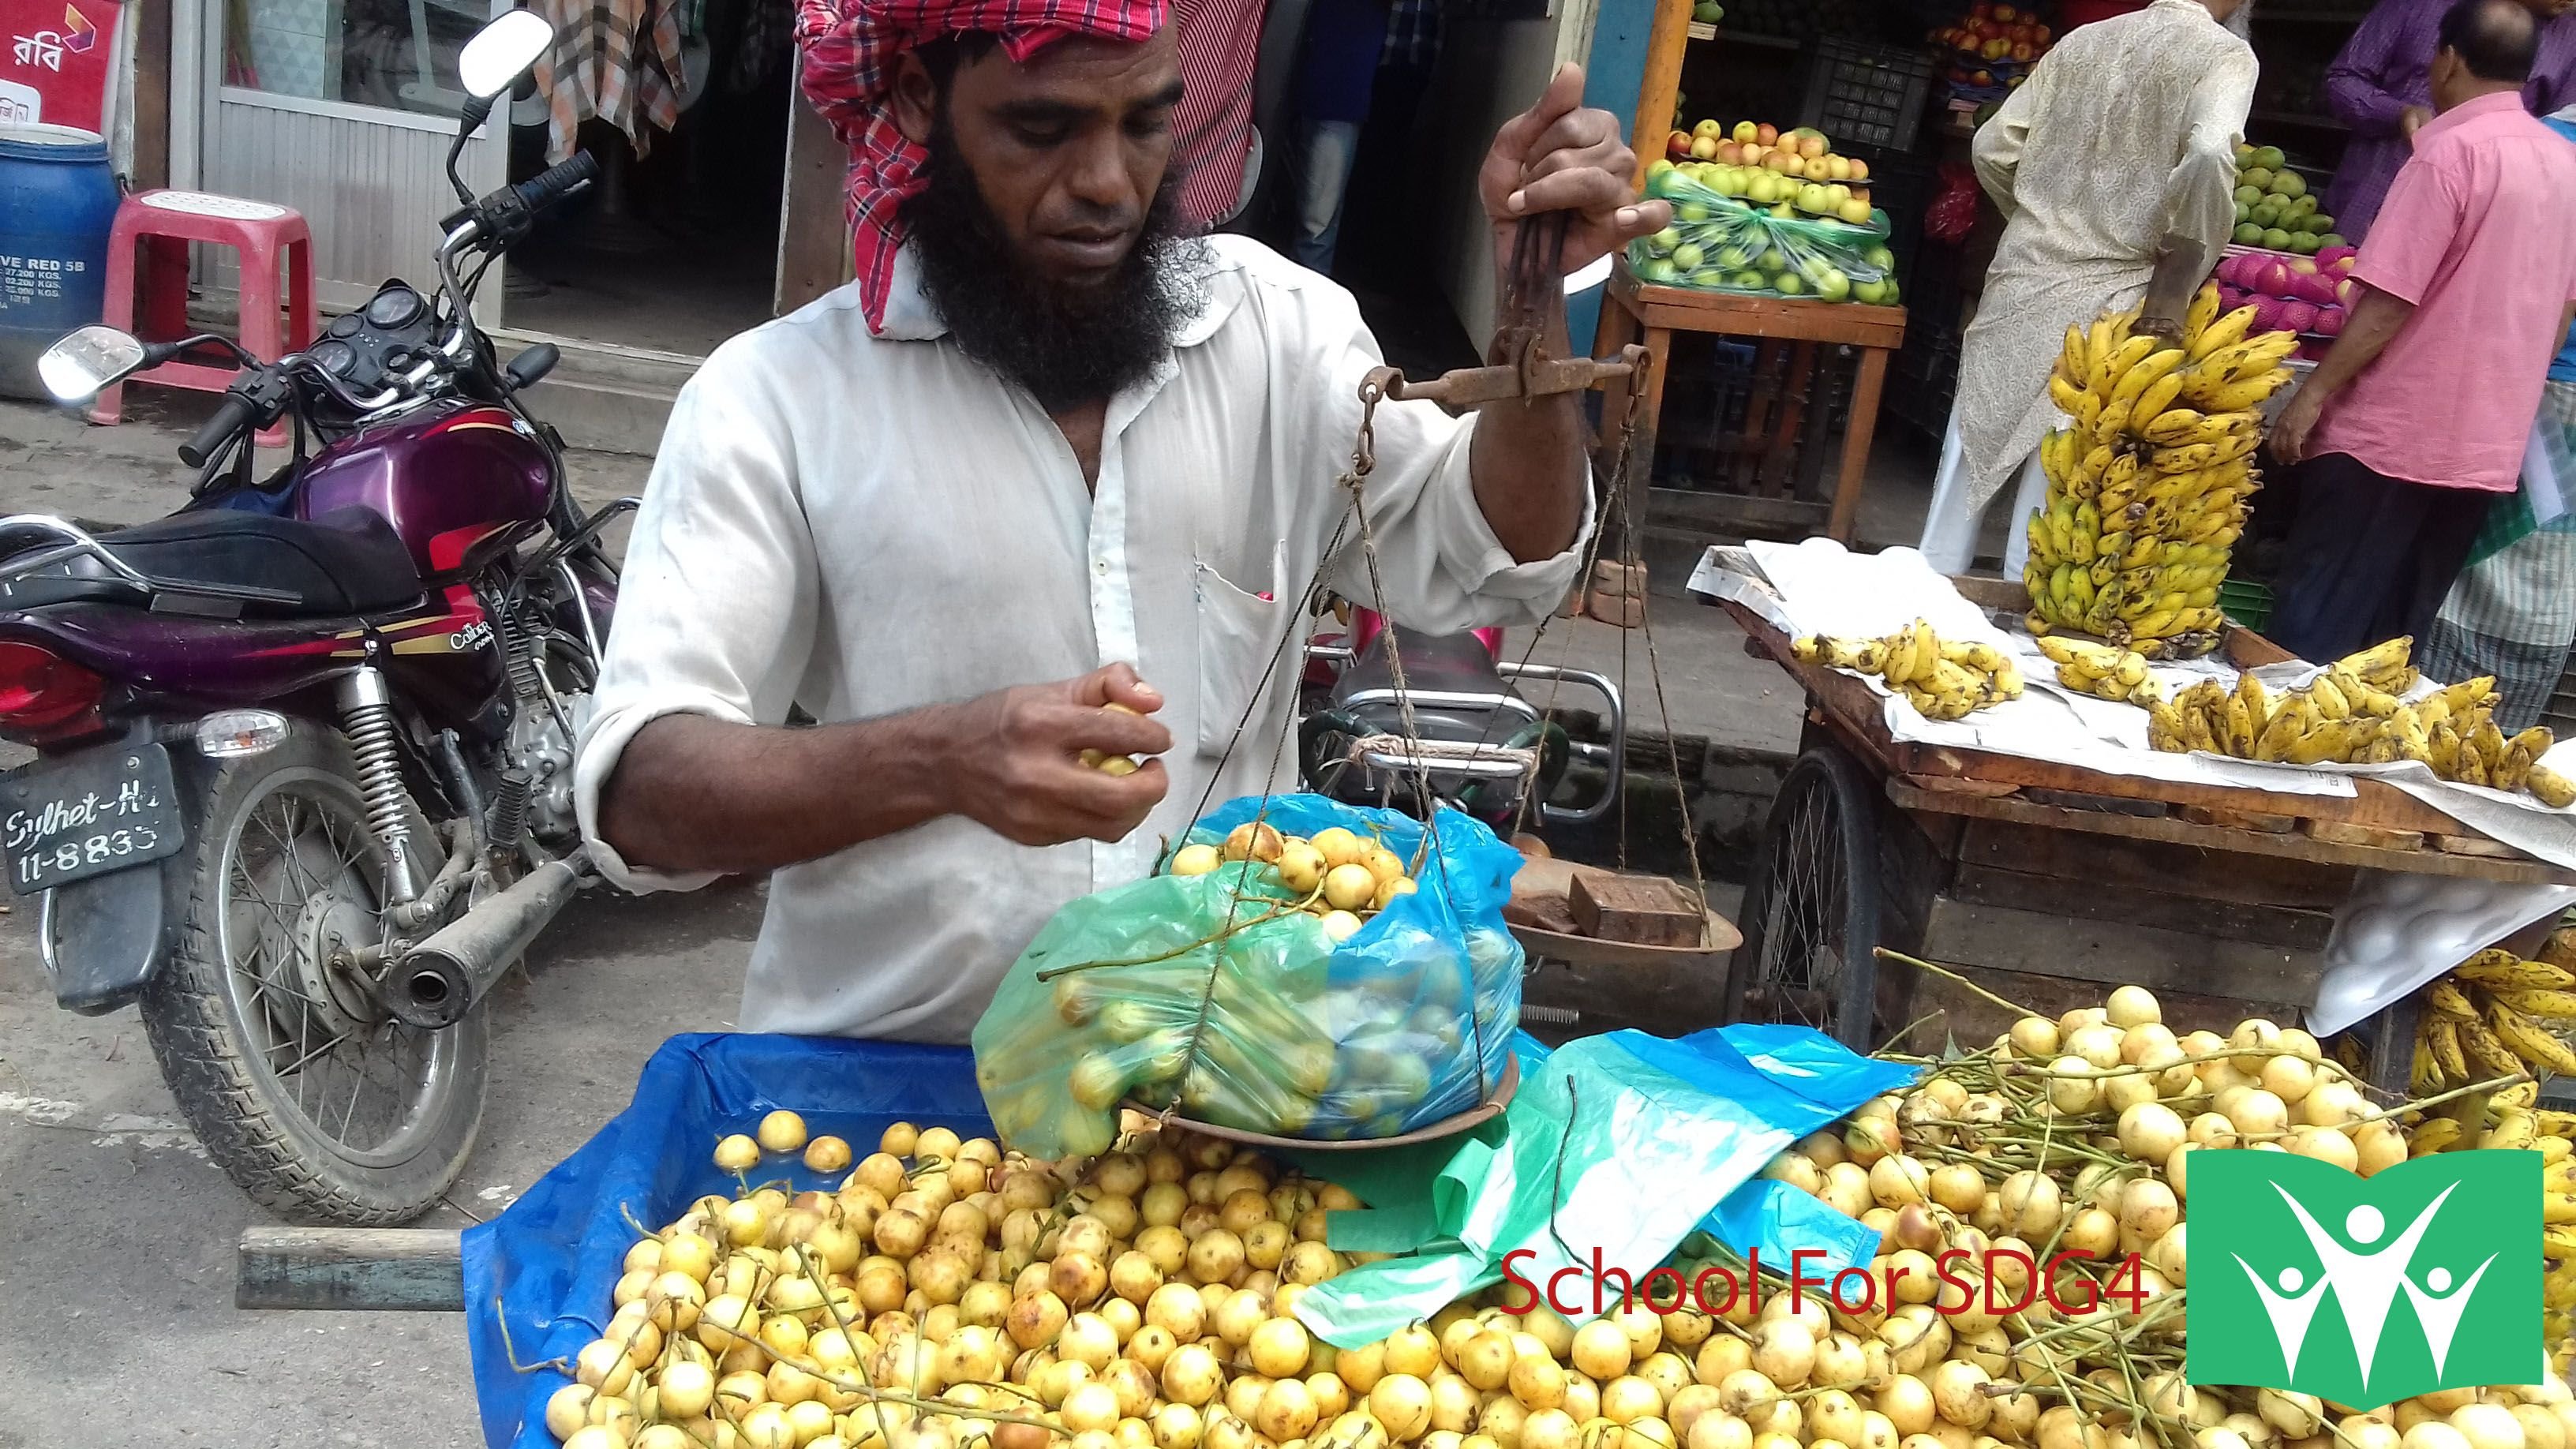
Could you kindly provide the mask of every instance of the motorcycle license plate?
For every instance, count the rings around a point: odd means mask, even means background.
[[[38,761],[0,778],[0,852],[4,852],[10,887],[25,896],[177,854],[185,840],[168,751],[157,742],[101,745],[55,761]]]

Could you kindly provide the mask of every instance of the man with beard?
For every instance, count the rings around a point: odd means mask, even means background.
[[[1056,908],[1144,874],[1202,803],[1277,786],[1303,600],[1317,581],[1369,599],[1369,568],[1352,542],[1325,556],[1353,501],[1341,484],[1362,417],[1357,387],[1381,356],[1347,292],[1242,238],[1183,239],[1173,221],[1172,117],[1183,86],[1161,0],[802,0],[804,88],[851,146],[857,282],[719,348],[677,402],[629,547],[621,608],[575,772],[578,809],[604,871],[632,889],[693,888],[724,872],[772,874],[738,1024],[745,1029],[964,1041],[1008,965]],[[1571,586],[1591,510],[1578,400],[1563,395],[1453,418],[1420,403],[1380,406],[1364,507],[1391,613],[1425,631],[1539,621]],[[1664,225],[1669,208],[1636,199],[1616,118],[1579,107],[1582,74],[1571,66],[1498,135],[1478,177],[1500,272],[1530,217],[1565,214],[1554,279]],[[1085,766],[1084,751],[1149,758],[1123,777]],[[1566,355],[1561,296],[1550,292],[1551,348]],[[820,723],[787,727],[794,705]]]

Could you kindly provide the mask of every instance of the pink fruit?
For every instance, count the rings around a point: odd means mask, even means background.
[[[2314,256],[2315,264],[2320,268],[2330,268],[2347,258],[2354,256],[2358,249],[2348,246],[2334,246],[2320,249]]]
[[[2320,310],[2312,326],[2312,330],[2318,334],[2329,337],[2338,336],[2343,329],[2346,314],[2341,307]]]
[[[2262,295],[2254,300],[2255,314],[2248,332],[2256,334],[2282,330],[2280,319],[2282,309],[2286,304],[2276,298]]]
[[[2312,273],[2298,277],[2293,292],[2295,299],[2322,307],[2333,305],[2337,300],[2335,279],[2320,273]]]
[[[2318,309],[2307,301],[2289,300],[2281,303],[2277,316],[2276,329],[2302,333],[2311,331],[2318,315]]]
[[[2285,263],[2275,261],[2265,264],[2255,289],[2269,297],[2285,298],[2291,295],[2293,275]]]
[[[2355,279],[2347,277],[2335,283],[2335,300],[2345,308],[2357,304],[2363,285]]]

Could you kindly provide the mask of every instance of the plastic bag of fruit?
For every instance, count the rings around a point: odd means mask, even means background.
[[[1205,1122],[1288,1137],[1381,1139],[1472,1108],[1502,1079],[1518,1018],[1523,955],[1500,915],[1521,856],[1474,818],[1442,808],[1435,831],[1409,816],[1300,794],[1233,800],[1170,848],[1157,875],[1073,901],[1058,912],[1014,964],[973,1034],[978,1079],[997,1128],[1011,1146],[1042,1156],[1089,1155],[1112,1145],[1118,1104],[1128,1098]]]
[[[1899,300],[1887,215],[1847,199],[1849,188],[1837,183],[1802,182],[1763,171],[1744,181],[1721,175],[1717,184],[1677,169],[1658,174],[1648,190],[1674,204],[1675,222],[1661,232],[1631,242],[1628,255],[1631,268],[1646,283],[1751,294],[1892,305]],[[1756,205],[1719,187],[1758,186],[1760,198],[1780,198]],[[1837,219],[1836,213],[1847,207],[1866,222]]]

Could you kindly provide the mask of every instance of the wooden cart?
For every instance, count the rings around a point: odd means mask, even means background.
[[[2374,779],[2356,778],[2354,797],[2321,797],[2113,775],[2041,759],[1894,740],[1883,724],[1882,699],[1856,676],[1793,659],[1788,638],[1748,607],[1720,603],[1748,634],[1747,651],[1786,668],[1808,696],[1800,753],[1775,800],[1738,917],[1744,938],[1727,978],[1728,1019],[1802,1020],[1869,1051],[1937,1005],[1961,1044],[1983,1042],[2003,1025],[1998,1007],[1878,963],[1880,945],[1931,960],[1975,963],[1983,982],[2001,995],[2048,1012],[2098,1001],[2108,986],[2136,982],[2158,992],[2178,1030],[2233,1023],[2249,1005],[2289,1021],[2312,999],[2334,911],[2364,869],[2531,883],[2576,884],[2575,874],[2529,857]],[[2373,1086],[2404,1088],[2416,1020],[2411,998],[2358,1029],[2370,1049]],[[1982,607],[2016,621],[2028,602],[2019,583],[1959,579],[1960,592]],[[2231,663],[2246,668],[2292,657],[2258,635],[2230,627],[2221,646]]]

